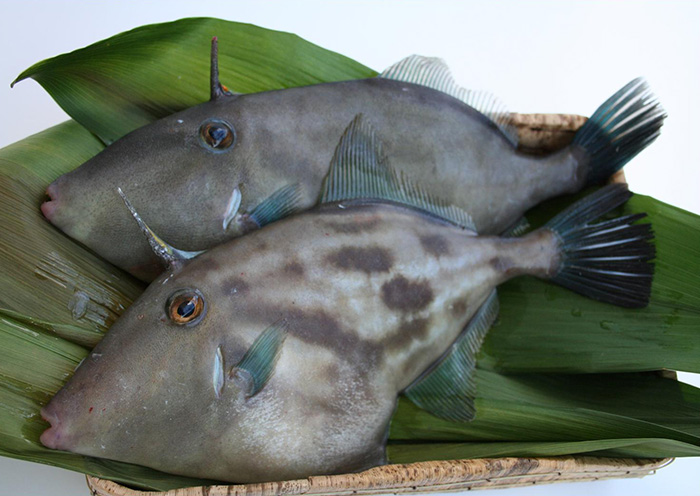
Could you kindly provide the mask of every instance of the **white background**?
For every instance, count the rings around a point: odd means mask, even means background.
[[[700,214],[700,149],[697,145],[700,115],[700,2],[694,1],[451,1],[323,1],[210,2],[146,1],[0,1],[0,148],[68,118],[35,81],[28,80],[9,90],[9,83],[24,69],[42,59],[70,51],[140,25],[192,16],[213,16],[291,32],[380,70],[411,53],[444,57],[459,83],[473,89],[488,89],[515,111],[591,114],[607,97],[635,76],[645,76],[669,114],[661,137],[625,169],[632,189]],[[677,461],[650,478],[548,486],[504,490],[510,495],[659,494],[700,495],[700,459],[686,459]],[[0,495],[88,495],[82,475],[66,471],[0,457]],[[700,385],[697,376],[682,374],[681,379]]]

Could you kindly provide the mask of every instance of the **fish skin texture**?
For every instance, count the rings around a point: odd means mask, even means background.
[[[115,264],[148,281],[163,270],[120,201],[117,187],[125,192],[148,225],[168,243],[184,250],[196,251],[210,248],[256,227],[242,217],[223,227],[233,190],[238,186],[242,196],[240,213],[249,212],[280,188],[298,182],[302,189],[300,206],[307,209],[316,204],[333,152],[345,127],[360,112],[376,130],[393,167],[403,172],[426,191],[467,211],[481,234],[499,233],[522,216],[527,209],[547,198],[578,190],[585,181],[585,155],[572,146],[543,158],[520,154],[490,120],[458,99],[426,87],[399,81],[375,78],[219,98],[165,118],[130,133],[74,171],[57,179],[49,189],[54,201],[47,203],[50,221]],[[235,143],[228,151],[214,153],[203,147],[198,136],[201,123],[212,118],[228,122],[235,130]]]
[[[283,220],[211,250],[158,278],[125,313],[42,413],[53,425],[41,438],[50,447],[143,465],[173,473],[236,482],[268,481],[361,470],[385,462],[385,442],[397,395],[444,353],[497,284],[520,273],[548,276],[557,260],[555,236],[543,230],[518,240],[481,236],[414,209],[391,203],[352,202],[332,203]],[[234,368],[262,332],[282,321],[287,334],[269,380],[255,396],[247,397],[249,383]],[[206,314],[196,326],[177,325],[169,320],[166,306],[171,295],[182,289],[197,289],[206,301]],[[220,373],[223,360],[224,386],[211,375]]]

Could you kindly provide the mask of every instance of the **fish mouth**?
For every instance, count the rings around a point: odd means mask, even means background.
[[[56,182],[52,182],[46,189],[46,194],[49,198],[49,201],[45,201],[41,206],[42,213],[46,219],[52,222],[58,207],[58,194]]]
[[[60,450],[65,449],[65,433],[61,426],[63,425],[58,416],[50,404],[42,408],[40,412],[42,418],[50,424],[50,427],[43,432],[40,437],[40,442],[46,447],[51,449]]]

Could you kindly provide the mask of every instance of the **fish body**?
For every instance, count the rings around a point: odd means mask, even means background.
[[[383,463],[388,424],[399,392],[407,387],[454,342],[477,309],[521,255],[556,243],[537,239],[508,242],[476,237],[473,233],[398,205],[369,203],[363,204],[328,204],[317,211],[290,218],[198,256],[178,273],[163,275],[127,310],[48,408],[46,417],[59,419],[55,428],[41,439],[52,447],[144,465],[167,471],[222,480],[245,481],[283,480],[321,473],[351,472]],[[285,320],[288,333],[271,379],[259,393],[247,400],[230,371],[264,329]],[[170,323],[166,306],[174,292],[196,288],[206,301],[206,315],[200,324],[191,328]],[[528,261],[534,270],[548,271],[550,262],[544,251]],[[223,382],[216,381],[220,369],[225,374]]]
[[[383,463],[389,422],[401,391],[420,406],[448,420],[473,419],[477,386],[471,377],[479,347],[496,314],[495,286],[522,273],[547,278],[595,298],[639,307],[648,299],[651,277],[649,259],[653,256],[648,225],[630,225],[638,216],[591,225],[591,221],[629,197],[625,187],[614,184],[568,210],[541,229],[518,239],[476,235],[463,211],[437,202],[386,167],[373,133],[357,117],[341,140],[323,194],[323,205],[221,245],[190,260],[175,261],[118,320],[64,387],[41,412],[51,424],[40,439],[47,447],[139,464],[184,475],[238,482],[272,481],[359,470]],[[150,241],[158,242],[146,227]]]
[[[154,231],[179,249],[202,251],[261,226],[251,213],[265,203],[275,212],[274,193],[291,185],[298,189],[298,208],[306,209],[316,204],[339,136],[355,115],[362,113],[380,133],[386,151],[395,167],[431,193],[469,213],[479,234],[498,234],[519,220],[527,209],[550,197],[577,191],[587,184],[598,182],[621,166],[620,156],[626,160],[656,138],[664,113],[650,98],[645,84],[638,82],[606,103],[606,108],[623,109],[623,117],[644,110],[617,130],[606,114],[586,127],[587,138],[547,157],[537,157],[518,152],[505,127],[496,125],[502,114],[490,114],[491,119],[466,103],[463,89],[455,88],[445,67],[434,61],[418,58],[423,65],[400,64],[379,78],[331,83],[252,94],[223,96],[152,123],[125,136],[74,171],[56,180],[47,190],[51,199],[41,207],[47,219],[115,264],[148,281],[161,271],[138,229],[122,206],[115,188],[121,187]],[[631,143],[616,143],[617,151],[610,151],[610,143],[634,127]]]

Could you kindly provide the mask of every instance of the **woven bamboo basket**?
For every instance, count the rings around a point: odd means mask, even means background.
[[[333,496],[463,491],[475,489],[514,487],[546,483],[602,480],[607,479],[644,477],[669,464],[673,459],[631,459],[583,457],[509,458],[439,461],[388,465],[374,468],[360,473],[328,476],[314,476],[304,479],[265,483],[193,487],[161,492],[134,490],[110,481],[87,475],[87,484],[93,496],[279,496],[296,495]],[[545,154],[562,148],[571,142],[575,133],[586,121],[586,117],[562,114],[511,114],[511,124],[518,130],[520,150],[528,153]],[[625,182],[624,176],[621,170],[612,181]]]

